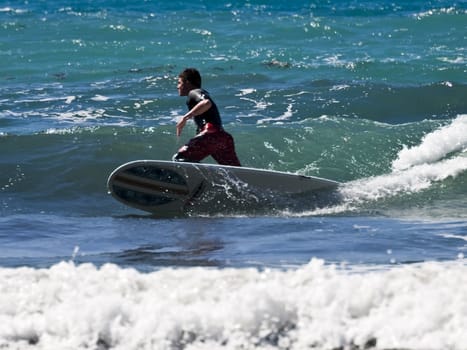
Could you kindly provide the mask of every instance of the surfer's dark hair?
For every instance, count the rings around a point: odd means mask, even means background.
[[[201,76],[198,70],[194,68],[186,68],[179,74],[179,78],[181,78],[185,81],[189,82],[193,85],[198,88],[201,88]]]

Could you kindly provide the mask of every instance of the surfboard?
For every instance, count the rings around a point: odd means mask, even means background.
[[[107,182],[108,192],[116,199],[126,205],[163,217],[174,217],[187,215],[194,212],[214,214],[229,211],[234,212],[238,210],[245,212],[262,208],[275,208],[287,198],[305,194],[314,195],[336,189],[339,183],[328,179],[306,176],[283,172],[244,167],[226,166],[213,164],[180,162],[153,160],[137,160],[122,165],[115,169],[110,175]]]

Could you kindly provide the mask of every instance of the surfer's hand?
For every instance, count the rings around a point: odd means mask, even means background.
[[[188,118],[185,117],[187,116],[183,116],[178,122],[176,126],[176,135],[179,136],[180,136],[185,125],[188,119]]]

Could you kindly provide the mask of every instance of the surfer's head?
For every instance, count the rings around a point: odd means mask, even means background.
[[[180,96],[187,96],[191,90],[201,88],[201,78],[200,74],[198,70],[194,68],[187,68],[179,74],[178,80],[178,84],[177,86]]]
[[[183,79],[185,82],[189,82],[191,84],[196,88],[201,88],[201,76],[198,70],[194,68],[186,68],[179,74],[179,78]]]

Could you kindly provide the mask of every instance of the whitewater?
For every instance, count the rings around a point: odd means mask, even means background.
[[[220,270],[195,268],[179,270],[169,268],[146,274],[108,264],[98,268],[90,264],[76,266],[72,261],[59,263],[46,270],[25,268],[0,270],[2,285],[0,344],[13,349],[85,349],[89,348],[136,349],[237,349],[241,348],[270,349],[299,349],[310,348],[342,349],[359,348],[462,349],[467,341],[465,330],[467,323],[467,297],[462,287],[466,285],[467,268],[463,262],[438,263],[434,262],[373,271],[365,267],[356,268],[349,274],[346,266],[328,266],[316,259],[298,269],[284,270],[228,269]]]

